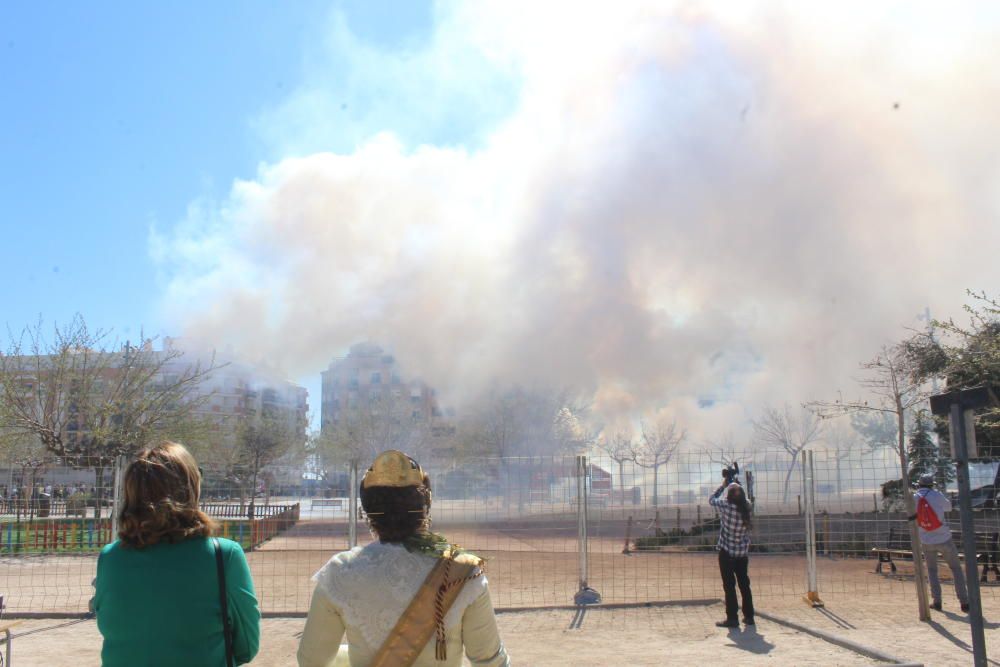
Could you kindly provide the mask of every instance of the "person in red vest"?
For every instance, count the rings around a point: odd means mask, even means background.
[[[938,556],[943,556],[947,562],[953,577],[956,594],[963,612],[967,612],[969,607],[966,583],[949,525],[945,522],[945,513],[951,510],[951,503],[945,495],[934,489],[934,474],[924,474],[919,477],[919,488],[914,497],[916,504],[916,513],[909,518],[917,522],[920,541],[924,548],[932,600],[930,607],[938,611],[942,611],[942,593],[938,570]]]

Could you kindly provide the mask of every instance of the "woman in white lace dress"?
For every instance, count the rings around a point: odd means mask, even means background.
[[[457,667],[462,664],[462,652],[475,667],[509,667],[509,659],[499,636],[482,562],[429,531],[430,481],[416,462],[402,452],[390,451],[379,454],[362,481],[360,496],[375,542],[336,554],[314,577],[316,588],[298,652],[299,667],[328,667],[333,665],[345,633],[348,642],[350,667],[367,667],[377,665],[414,665],[418,667]],[[443,596],[454,600],[445,613],[441,600]],[[446,586],[434,579],[443,568]],[[414,627],[420,625],[426,626],[423,635]],[[413,615],[401,621],[404,612]],[[427,592],[432,581],[434,590]]]

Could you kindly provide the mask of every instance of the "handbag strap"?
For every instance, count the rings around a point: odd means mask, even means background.
[[[219,590],[219,595],[222,613],[226,659],[226,667],[235,667],[233,656],[233,639],[228,610],[228,604],[225,577],[225,570],[221,546],[217,538],[212,538],[214,548],[217,571],[217,575]]]

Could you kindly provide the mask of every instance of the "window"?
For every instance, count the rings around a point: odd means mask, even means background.
[[[381,374],[379,371],[371,372],[371,384],[381,384]]]

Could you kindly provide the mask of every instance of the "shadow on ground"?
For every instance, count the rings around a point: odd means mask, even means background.
[[[775,645],[765,640],[764,636],[758,633],[755,626],[748,626],[742,629],[736,628],[729,629],[728,638],[734,643],[726,645],[731,648],[737,648],[741,650],[760,655],[766,654],[771,652]]]

